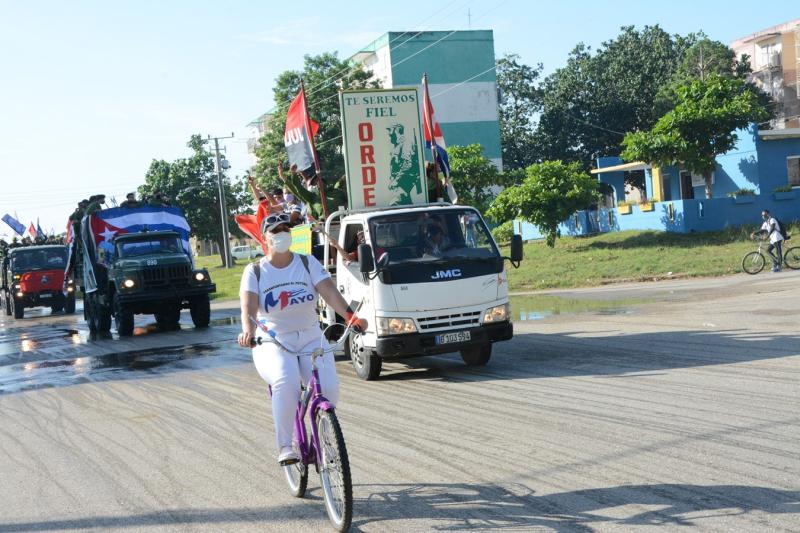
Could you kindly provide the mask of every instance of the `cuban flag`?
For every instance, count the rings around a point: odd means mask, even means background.
[[[98,262],[108,265],[114,260],[115,250],[113,242],[115,237],[129,233],[138,233],[145,229],[149,231],[174,231],[178,233],[182,241],[184,251],[191,257],[189,241],[190,228],[179,207],[146,206],[132,209],[119,207],[101,210],[90,215],[90,224],[91,232],[97,254]]]
[[[422,79],[423,85],[423,123],[424,139],[426,148],[430,149],[436,163],[445,177],[445,184],[448,195],[453,203],[457,203],[457,194],[450,181],[450,168],[448,155],[446,149],[446,144],[441,131],[440,125],[436,119],[434,110],[429,93],[427,79],[427,74]]]

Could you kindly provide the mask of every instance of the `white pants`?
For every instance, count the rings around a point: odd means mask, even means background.
[[[266,342],[253,348],[253,360],[258,373],[272,387],[272,407],[276,438],[277,449],[292,445],[295,415],[301,392],[301,382],[307,384],[311,376],[311,356],[297,356],[289,354],[273,343]],[[339,397],[339,384],[332,350],[316,360],[323,395],[335,405]],[[298,352],[309,353],[323,343],[323,337],[318,327],[307,330],[278,335],[278,339],[287,349]]]

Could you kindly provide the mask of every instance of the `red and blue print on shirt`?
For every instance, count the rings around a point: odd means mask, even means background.
[[[309,293],[305,288],[300,288],[293,290],[285,290],[278,292],[276,297],[274,292],[268,292],[265,297],[264,308],[267,313],[271,311],[281,311],[289,306],[314,301],[314,295]]]

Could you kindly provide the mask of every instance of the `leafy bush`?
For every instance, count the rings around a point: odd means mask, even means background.
[[[794,188],[790,185],[789,184],[773,189],[773,192],[777,193],[780,192],[791,192]]]
[[[744,196],[755,196],[756,194],[755,190],[754,189],[746,188],[741,188],[737,190],[729,193],[728,194],[729,197]]]
[[[513,232],[513,221],[509,220],[496,227],[492,230],[492,234],[495,240],[499,244],[504,244],[510,242],[514,233]]]

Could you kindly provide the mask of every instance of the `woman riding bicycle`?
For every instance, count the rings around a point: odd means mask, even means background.
[[[289,251],[291,244],[291,233],[288,214],[280,213],[265,217],[261,228],[267,248],[266,257],[244,270],[240,287],[240,298],[242,331],[237,338],[242,347],[250,347],[253,339],[263,334],[251,317],[256,317],[261,324],[275,333],[278,341],[292,352],[309,353],[324,343],[316,311],[316,303],[318,294],[357,330],[366,330],[367,322],[358,318],[338,291],[324,267],[312,256],[300,256]],[[253,348],[253,360],[258,373],[272,387],[272,407],[278,451],[278,462],[284,466],[298,461],[298,456],[292,445],[295,409],[300,398],[301,382],[306,383],[311,373],[310,358],[291,355],[274,343],[265,342]],[[324,396],[335,405],[339,396],[339,386],[333,353],[327,351],[318,364],[321,385]]]

